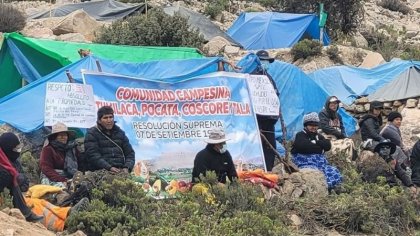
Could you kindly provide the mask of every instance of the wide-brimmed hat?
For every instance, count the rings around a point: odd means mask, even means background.
[[[379,151],[382,147],[387,146],[391,148],[391,150],[390,154],[392,155],[396,150],[396,144],[393,143],[387,140],[387,141],[380,142],[380,143],[375,146],[374,151],[374,152],[379,153]]]
[[[203,141],[207,142],[205,143],[213,144],[217,144],[222,143],[231,139],[226,138],[225,134],[223,130],[211,130],[209,133],[209,138]]]
[[[274,62],[274,58],[270,57],[268,52],[264,50],[261,50],[256,53],[256,54],[260,60],[267,60],[271,63]]]
[[[376,108],[377,109],[383,109],[383,105],[382,102],[378,101],[372,101],[370,104],[370,110],[372,110]]]
[[[64,123],[58,122],[52,126],[52,130],[50,134],[47,135],[47,137],[48,139],[52,137],[54,134],[63,133],[61,132],[66,132],[68,134],[69,138],[70,139],[75,138],[75,131],[69,130],[67,126]]]

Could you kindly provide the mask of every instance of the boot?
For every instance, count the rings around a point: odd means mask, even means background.
[[[83,211],[85,211],[89,205],[89,203],[90,203],[88,198],[84,197],[76,204],[72,207],[71,208],[68,214],[69,216],[77,213]]]
[[[30,215],[26,217],[26,221],[31,222],[38,222],[44,219],[44,217],[42,216],[37,215],[32,212],[29,214]]]

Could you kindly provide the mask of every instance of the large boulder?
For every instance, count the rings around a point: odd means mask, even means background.
[[[85,36],[80,33],[67,33],[69,34],[64,34],[57,36],[57,40],[73,42],[83,42],[81,43],[88,42],[92,42],[85,38]]]
[[[40,223],[33,223],[27,222],[23,219],[19,219],[0,211],[0,235],[8,235],[31,236],[49,236],[49,235],[53,236],[56,234],[55,233],[48,230]]]
[[[79,33],[84,36],[86,40],[91,41],[94,39],[94,35],[95,31],[99,29],[103,24],[97,21],[86,13],[84,10],[80,9],[72,13],[66,17],[55,26],[52,30],[55,35],[59,35],[73,33]]]
[[[212,38],[208,43],[203,46],[203,50],[206,55],[209,56],[216,56],[223,52],[225,47],[227,46],[231,46],[230,42],[224,38],[220,36],[215,36],[217,37]]]
[[[293,198],[291,199],[296,199],[300,197],[304,197],[315,198],[323,197],[328,195],[328,190],[326,180],[324,175],[321,171],[313,169],[304,168],[297,172],[296,172],[284,177],[284,183],[281,187],[281,194]]]
[[[376,52],[369,52],[364,59],[362,63],[359,67],[366,68],[372,68],[384,63],[385,63],[385,60],[381,54]]]

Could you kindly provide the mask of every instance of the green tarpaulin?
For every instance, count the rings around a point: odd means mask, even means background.
[[[80,43],[38,39],[25,37],[17,33],[12,33],[8,34],[4,34],[4,41],[1,47],[0,54],[0,98],[20,88],[22,84],[22,79],[31,82],[79,59],[78,49],[90,50],[93,55],[107,59],[125,62],[141,62],[157,60],[202,58],[203,56],[195,48],[177,47],[154,47],[132,46]]]

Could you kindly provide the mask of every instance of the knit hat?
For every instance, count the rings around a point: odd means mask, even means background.
[[[11,132],[5,132],[7,133],[3,133],[0,137],[0,148],[7,154],[12,151],[16,147],[20,144],[19,138],[13,133]]]
[[[400,113],[396,111],[393,111],[389,113],[388,117],[388,121],[392,122],[393,120],[397,118],[401,118],[402,120],[402,116],[401,113]]]
[[[112,114],[113,116],[114,112],[113,110],[112,107],[108,106],[104,106],[100,108],[99,108],[97,112],[97,120],[99,120],[105,115]]]
[[[316,112],[312,112],[307,114],[303,116],[303,122],[304,126],[310,125],[314,125],[318,126],[319,124],[319,120],[320,122],[318,114]]]

